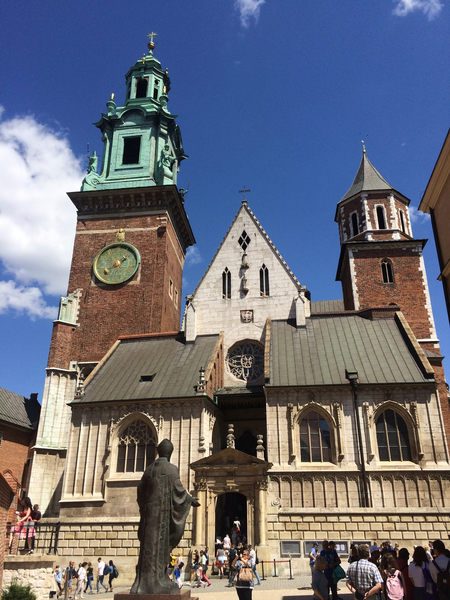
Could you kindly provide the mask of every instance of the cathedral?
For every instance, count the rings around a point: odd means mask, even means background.
[[[214,547],[216,538],[230,534],[235,519],[262,561],[292,557],[295,573],[306,572],[311,541],[333,538],[344,557],[352,542],[394,540],[408,547],[444,536],[450,515],[450,410],[422,252],[425,240],[413,238],[408,199],[383,178],[364,152],[353,183],[335,207],[341,249],[335,278],[342,283],[342,299],[314,302],[307,287],[297,279],[244,198],[214,257],[192,295],[181,301],[183,267],[187,249],[196,242],[184,206],[184,190],[177,188],[177,174],[185,156],[180,130],[167,106],[171,80],[153,54],[154,44],[150,41],[148,53],[127,72],[125,102],[121,107],[111,98],[97,125],[105,145],[100,169],[94,152],[80,191],[67,194],[77,209],[77,226],[67,296],[61,299],[58,318],[53,325],[41,416],[32,463],[30,495],[41,507],[45,523],[60,522],[59,553],[75,560],[100,556],[113,558],[122,574],[132,577],[138,554],[136,487],[145,469],[155,459],[157,443],[168,437],[175,447],[171,461],[178,467],[183,485],[202,505],[191,512],[180,548],[186,558],[193,548]]]

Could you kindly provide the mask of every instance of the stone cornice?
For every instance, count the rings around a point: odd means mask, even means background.
[[[153,215],[168,212],[184,251],[196,242],[180,196],[175,185],[166,185],[162,186],[155,186],[135,188],[127,188],[95,191],[73,192],[67,193],[77,210],[77,220],[89,220],[109,218],[116,216],[124,217]]]
[[[431,209],[435,208],[436,204],[441,196],[442,191],[446,182],[450,176],[450,130],[449,130],[433,170],[418,209],[428,214]]]

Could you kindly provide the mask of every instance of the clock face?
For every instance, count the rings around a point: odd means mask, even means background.
[[[108,245],[101,250],[97,255],[94,261],[93,267],[95,276],[102,282],[108,284],[118,284],[126,282],[133,277],[139,266],[140,262],[140,256],[138,251],[133,245],[123,242]]]

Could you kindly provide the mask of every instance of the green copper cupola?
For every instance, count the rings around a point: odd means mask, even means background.
[[[101,172],[97,174],[97,157],[95,152],[89,159],[88,172],[82,184],[81,191],[134,188],[177,184],[177,174],[180,162],[187,157],[184,153],[180,130],[175,121],[176,115],[171,115],[167,108],[170,81],[167,69],[163,70],[160,63],[153,55],[155,33],[149,33],[148,54],[143,56],[126,74],[126,92],[125,105],[118,107],[115,102],[113,93],[106,105],[108,110],[95,125],[101,130],[104,144]]]

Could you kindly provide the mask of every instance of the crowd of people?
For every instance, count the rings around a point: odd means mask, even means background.
[[[256,577],[257,585],[262,584],[256,567],[259,562],[252,545],[239,542],[235,548],[230,537],[226,535],[223,540],[217,540],[216,544],[215,563],[220,579],[227,576],[228,580],[226,587],[236,587],[239,597],[243,600],[251,598],[251,591],[253,587],[253,577]],[[208,587],[212,584],[207,575],[210,564],[209,547],[199,550],[195,549],[192,553],[192,559],[189,567],[190,575],[189,582],[185,584],[194,587]],[[178,582],[179,589],[184,585],[182,580],[185,567],[181,551],[177,556],[171,554],[167,569],[169,578]],[[246,574],[248,581],[243,581],[242,574],[245,569],[251,569],[251,573]]]
[[[100,594],[100,585],[107,592],[113,592],[113,581],[120,575],[117,568],[111,559],[107,565],[101,557],[98,560],[96,568],[89,562],[79,563],[78,568],[75,567],[75,562],[71,560],[67,568],[63,569],[57,564],[54,569],[54,585],[49,597],[55,596],[58,598],[65,593],[65,589],[67,586],[67,595],[69,600],[82,599],[88,590],[90,594],[94,594],[93,582],[96,577],[96,592]],[[106,579],[107,585],[104,584]]]
[[[314,543],[309,554],[312,577],[313,600],[329,600],[330,594],[333,600],[340,600],[337,590],[338,581],[345,578],[347,587],[357,600],[365,600],[371,596],[380,599],[382,591],[386,600],[450,600],[450,551],[446,549],[443,541],[439,539],[429,543],[427,548],[415,545],[411,562],[408,548],[400,548],[398,544],[392,545],[388,539],[379,546],[375,543],[370,546],[368,544],[352,545],[348,560],[349,564],[346,574],[342,567],[342,563],[334,542],[326,540],[322,543],[322,549],[319,553],[318,544]]]

